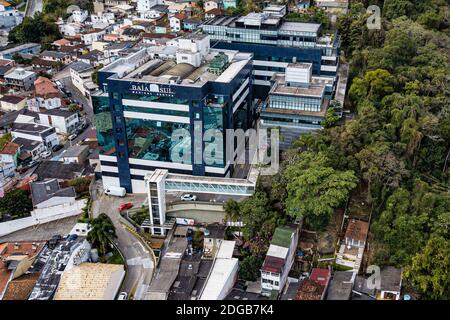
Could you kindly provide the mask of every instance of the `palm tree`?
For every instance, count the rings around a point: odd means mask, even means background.
[[[226,221],[234,222],[239,220],[240,218],[240,210],[239,203],[232,199],[229,199],[225,204],[224,209],[226,214],[225,217]]]
[[[118,236],[116,236],[115,228],[111,220],[105,213],[101,213],[98,217],[91,220],[91,229],[88,234],[87,240],[91,243],[93,247],[96,247],[101,255],[105,254],[107,249],[107,245],[114,239]]]

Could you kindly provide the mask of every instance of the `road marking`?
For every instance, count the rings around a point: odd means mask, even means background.
[[[139,257],[134,257],[136,258],[131,258],[127,260],[127,265],[133,266],[137,265],[141,265],[142,263],[141,258]]]
[[[151,258],[145,258],[147,259],[142,259],[141,261],[144,269],[151,269],[153,266],[153,264],[151,260],[149,259]]]

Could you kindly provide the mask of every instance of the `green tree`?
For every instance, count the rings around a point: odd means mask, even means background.
[[[240,264],[240,268],[239,273],[240,278],[247,281],[256,281],[260,274],[260,270],[263,261],[253,256],[248,256],[244,258]]]
[[[22,23],[14,28],[10,31],[8,36],[8,40],[15,43],[36,42],[41,44],[47,46],[52,42],[62,37],[57,26],[54,21],[45,16],[44,14],[39,12],[40,13],[36,13],[34,17],[25,17]]]
[[[117,237],[116,234],[115,228],[111,220],[105,213],[101,213],[98,217],[91,220],[90,224],[92,229],[88,234],[87,240],[90,242],[93,247],[97,248],[100,254],[102,255],[106,254],[110,243]]]
[[[228,221],[234,222],[239,220],[240,218],[240,208],[239,203],[235,201],[236,200],[230,198],[230,199],[227,200],[224,207],[225,213],[226,213],[225,220]]]
[[[425,299],[433,299],[446,300],[450,299],[450,251],[449,240],[439,236],[430,238],[421,252],[414,256],[410,265],[405,268],[404,275],[405,279],[413,285]]]
[[[2,150],[5,145],[12,140],[12,136],[11,133],[7,133],[3,134],[0,138],[0,150]]]
[[[15,188],[5,194],[3,198],[0,198],[0,212],[3,215],[8,214],[15,217],[21,217],[29,215],[33,208],[32,202],[27,191],[21,189]]]
[[[80,107],[79,105],[75,103],[71,103],[70,105],[69,103],[68,109],[69,111],[74,112],[78,112],[80,111]]]
[[[288,195],[286,202],[287,211],[291,216],[304,217],[316,228],[322,228],[326,226],[330,217],[338,206],[343,205],[347,199],[351,190],[355,188],[357,179],[353,171],[350,170],[344,171],[335,170],[331,165],[331,161],[322,153],[316,154],[310,151],[305,151],[300,156],[299,160],[286,168],[287,187]]]

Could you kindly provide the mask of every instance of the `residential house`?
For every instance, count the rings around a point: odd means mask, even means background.
[[[369,226],[368,222],[352,219],[350,219],[347,228],[344,240],[340,247],[336,257],[336,263],[343,266],[348,267],[353,269],[353,271],[358,272],[360,267],[362,258],[364,251]]]
[[[353,286],[354,281],[356,274],[350,271],[335,271],[327,293],[327,300],[349,300],[352,292]]]
[[[25,274],[32,265],[44,247],[46,242],[42,241],[27,242],[23,241],[18,241],[14,242],[0,243],[0,300],[2,299],[7,288],[10,282],[11,281]]]
[[[154,46],[161,46],[165,45],[171,40],[175,38],[176,38],[176,36],[172,34],[162,34],[150,33],[146,33],[142,35],[142,43],[144,44],[148,44]]]
[[[40,124],[41,124],[55,128],[56,132],[60,134],[69,134],[75,130],[79,125],[80,121],[77,112],[72,112],[67,110],[63,110],[58,108],[56,109],[50,109],[39,113],[39,120]]]
[[[106,30],[102,29],[93,29],[89,31],[87,31],[81,34],[81,39],[84,45],[91,45],[93,42],[101,40],[106,33]]]
[[[16,90],[24,90],[26,91],[32,88],[34,82],[37,76],[35,72],[26,70],[22,68],[18,67],[11,70],[4,76],[6,85]]]
[[[226,226],[217,224],[211,224],[213,225],[208,225],[204,232],[203,251],[203,257],[209,258],[214,257],[217,251],[225,237]]]
[[[39,53],[41,49],[41,45],[37,43],[26,43],[24,44],[8,46],[4,48],[0,49],[0,59],[13,59],[14,55],[18,54],[23,55],[21,54],[35,55],[39,54]]]
[[[263,9],[263,13],[271,16],[278,17],[280,18],[285,16],[287,12],[287,10],[286,5],[278,5],[270,4]]]
[[[198,29],[198,26],[203,22],[197,19],[185,19],[183,22],[183,30],[186,31],[194,31]]]
[[[6,143],[3,148],[0,152],[0,162],[5,163],[11,163],[15,166],[19,165],[18,164],[18,158],[20,154],[20,145],[11,141],[7,143]]]
[[[317,283],[324,287],[323,293],[321,299],[322,300],[324,299],[326,291],[330,282],[331,276],[331,272],[329,269],[321,268],[313,268],[310,275],[309,279]]]
[[[70,186],[62,188],[57,178],[51,178],[49,179],[44,179],[41,181],[36,181],[32,182],[30,188],[33,207],[31,214],[32,217],[39,221],[48,221],[54,220],[59,217],[61,218],[80,214],[87,200],[85,199],[76,200],[76,192],[74,187]]]
[[[326,291],[325,286],[317,282],[310,279],[311,278],[306,278],[300,282],[296,296],[296,300],[322,300],[324,295]]]
[[[158,3],[158,1],[156,0],[137,0],[137,4],[136,9],[139,13],[150,11],[150,9]]]
[[[150,10],[142,12],[139,12],[140,16],[140,18],[147,19],[158,19],[160,18],[169,12],[168,7],[169,9],[169,6],[161,4],[157,4],[159,5],[154,5]]]
[[[43,142],[46,148],[51,148],[59,143],[59,139],[54,128],[52,127],[34,123],[17,123],[17,122],[13,124],[11,133],[13,138],[22,138],[35,141]]]
[[[402,282],[402,270],[391,266],[387,266],[382,268],[380,273],[381,279],[381,284],[380,282],[381,287],[377,296],[377,299],[382,300],[399,300],[400,298]]]
[[[57,51],[45,50],[40,54],[40,58],[44,60],[55,62],[58,62],[64,64],[68,64],[74,61],[75,57],[72,55],[68,53]]]
[[[59,31],[65,36],[75,36],[81,33],[84,29],[84,25],[80,23],[76,22],[71,22],[73,23],[64,23],[60,25],[59,26]]]
[[[13,65],[11,64],[3,64],[5,65],[0,65],[0,83],[2,86],[5,82],[5,77],[4,79],[5,74],[7,74],[12,68],[13,70]],[[3,61],[9,61],[7,60],[0,60]]]
[[[208,1],[204,1],[204,11],[207,12],[213,9],[217,9],[221,6],[220,5],[221,0],[206,0]]]
[[[53,46],[57,48],[61,48],[62,46],[66,46],[71,45],[71,41],[68,40],[64,38],[57,40],[55,40],[52,44]]]
[[[84,164],[86,161],[88,157],[89,153],[89,146],[87,145],[79,145],[77,144],[70,147],[64,151],[61,155],[60,161],[64,162],[65,163],[73,163]]]
[[[94,70],[93,66],[84,62],[78,61],[70,65],[70,74],[72,83],[80,92],[86,96],[90,94],[88,90],[85,86],[85,84],[92,81],[91,76]]]
[[[304,12],[309,8],[311,4],[311,0],[299,0],[297,3],[296,7],[299,12]]]
[[[18,159],[18,163],[24,162],[28,160],[35,160],[39,158],[41,153],[45,151],[46,149],[44,142],[40,141],[17,137],[12,140],[12,142],[20,146],[20,153]]]
[[[4,111],[16,111],[20,110],[24,108],[26,104],[26,98],[21,96],[13,95],[4,95],[4,96],[0,98],[0,108]]]
[[[177,32],[182,30],[182,25],[184,20],[188,18],[187,17],[186,14],[182,13],[177,13],[169,18],[169,22],[170,26],[172,32]]]
[[[273,236],[261,270],[261,294],[267,296],[274,294],[278,295],[283,290],[286,283],[289,272],[294,262],[298,240],[298,225],[293,225],[291,226],[285,226],[277,227]]]
[[[7,31],[22,23],[23,19],[23,13],[13,7],[11,4],[4,0],[0,0],[0,30],[2,29]]]
[[[109,60],[105,58],[104,53],[98,50],[92,50],[87,53],[82,55],[78,58],[78,61],[80,61],[84,63],[89,64],[95,67],[101,65],[101,64],[105,65],[109,63]]]
[[[212,19],[216,17],[216,16],[220,16],[223,15],[223,11],[222,10],[218,8],[215,8],[205,12],[205,19]]]
[[[133,27],[129,27],[124,30],[121,35],[121,40],[124,41],[135,41],[139,40],[141,36],[141,35],[146,31],[141,29]]]
[[[236,4],[237,1],[235,0],[222,0],[223,9],[236,8],[237,5]]]
[[[47,109],[48,110],[62,107],[62,94],[53,82],[49,79],[45,77],[39,77],[34,83],[34,88],[35,88],[33,97],[27,100],[28,109],[37,112],[39,112],[41,108]]]
[[[328,13],[336,15],[339,14],[346,14],[348,10],[349,2],[348,0],[316,0],[315,3],[316,6],[323,9]]]
[[[72,21],[82,23],[88,18],[89,14],[87,10],[76,10],[72,12],[72,17],[71,15]]]
[[[160,19],[156,21],[155,26],[154,32],[160,34],[164,34],[168,32],[168,27],[164,19]]]
[[[81,177],[87,175],[91,174],[90,168],[83,164],[71,163],[66,163],[59,161],[42,161],[37,167],[34,173],[38,176],[38,181],[44,181],[48,179],[57,179],[61,183]]]

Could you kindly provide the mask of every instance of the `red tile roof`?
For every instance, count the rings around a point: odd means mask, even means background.
[[[325,286],[322,285],[310,279],[304,279],[300,284],[297,293],[296,300],[321,300],[325,289]]]
[[[314,268],[311,273],[310,278],[312,280],[320,284],[320,285],[327,286],[328,283],[331,275],[330,269]]]
[[[41,97],[45,99],[49,98],[60,97],[61,97],[61,93],[60,92],[55,85],[50,79],[44,77],[40,77],[34,82],[35,90],[35,96]]]
[[[284,265],[284,259],[278,258],[279,257],[266,256],[262,267],[262,270],[268,272],[280,273]]]
[[[347,238],[355,240],[365,241],[367,237],[369,226],[368,222],[352,219],[350,219],[348,224],[345,236]]]
[[[3,148],[0,152],[0,154],[2,154],[15,155],[20,147],[18,144],[12,142],[8,142]]]

